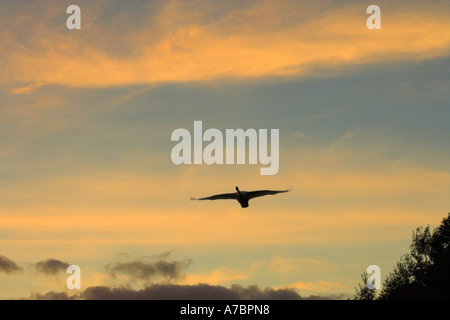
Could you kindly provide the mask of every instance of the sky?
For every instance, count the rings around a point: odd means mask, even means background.
[[[0,1],[0,299],[121,298],[167,299],[188,297],[293,299],[344,299],[352,296],[368,266],[379,265],[383,281],[409,247],[412,233],[418,226],[436,226],[448,215],[450,182],[450,20],[449,1],[231,1],[75,1],[81,10],[81,29],[69,30],[66,25],[68,1]],[[274,175],[260,175],[261,164],[173,164],[171,133],[181,127],[193,132],[194,121],[202,121],[204,129],[279,129],[279,171]],[[291,189],[288,193],[254,199],[245,210],[234,200],[193,201],[189,198],[233,192],[236,185],[242,190]],[[368,30],[366,8],[373,3],[381,8],[381,29]],[[71,264],[81,268],[81,289],[68,289],[66,269]]]

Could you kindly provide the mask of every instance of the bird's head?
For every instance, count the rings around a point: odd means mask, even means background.
[[[235,189],[238,193],[240,191],[237,185],[235,188]]]

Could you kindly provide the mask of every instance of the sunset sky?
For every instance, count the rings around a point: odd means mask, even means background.
[[[304,298],[351,298],[369,264],[380,266],[383,281],[403,254],[408,252],[413,230],[419,226],[437,226],[450,210],[450,5],[449,1],[191,1],[0,1],[0,299],[71,297],[78,294],[83,298],[107,297],[118,292],[167,298],[156,294],[162,287],[171,289],[174,297],[188,287],[201,295],[205,286],[242,297],[252,290],[273,299],[288,294]],[[203,121],[203,129],[280,129],[280,163],[277,175],[260,175],[261,165],[173,165],[171,133],[179,127],[192,131],[195,120]],[[292,192],[254,199],[245,210],[234,200],[191,202],[190,198],[232,192],[237,185],[243,190],[292,188]],[[71,264],[81,267],[81,290],[67,290],[65,268]],[[373,3],[381,7],[381,30],[368,30],[366,8]],[[66,7],[76,3],[81,9],[81,30],[68,30]]]

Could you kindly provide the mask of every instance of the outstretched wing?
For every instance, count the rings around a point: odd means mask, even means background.
[[[247,195],[249,199],[250,199],[267,195],[273,195],[275,194],[288,192],[290,190],[283,190],[279,191],[273,190],[256,190],[258,191],[253,191],[247,192]]]
[[[222,194],[214,195],[209,197],[199,198],[191,198],[191,200],[211,200],[228,199],[237,199],[236,194],[237,193],[224,193],[226,194]]]

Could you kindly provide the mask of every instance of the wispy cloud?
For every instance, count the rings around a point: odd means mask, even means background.
[[[220,268],[210,271],[199,273],[193,273],[187,274],[185,278],[181,282],[182,284],[191,285],[201,283],[206,283],[210,284],[215,285],[223,284],[228,282],[241,280],[245,280],[249,278],[249,274],[245,272],[236,270],[232,270],[228,268],[224,267],[220,267]]]
[[[183,277],[184,273],[183,272],[185,268],[191,264],[191,260],[188,259],[184,261],[168,261],[161,259],[162,260],[148,262],[144,261],[118,262],[106,266],[106,270],[111,276],[115,277],[118,275],[124,275],[134,280],[154,281],[162,278],[164,280],[177,280]]]
[[[0,255],[0,272],[7,273],[12,273],[19,272],[23,271],[23,268],[18,265],[17,264],[17,263],[8,258],[8,257]]]
[[[342,283],[338,282],[316,281],[318,282],[298,282],[290,284],[287,286],[288,288],[305,290],[312,291],[319,293],[326,293],[332,291],[340,290],[344,291],[344,290],[348,289],[348,286]]]
[[[9,92],[10,93],[15,95],[18,94],[30,94],[36,90],[38,88],[44,85],[43,83],[38,82],[36,83],[27,85],[27,86],[18,87],[10,89]]]
[[[65,272],[69,266],[70,265],[66,262],[61,261],[56,259],[48,259],[46,260],[37,262],[35,265],[36,270],[40,273],[48,275],[53,275],[57,274],[61,272]]]
[[[366,12],[364,6],[353,4],[341,8],[337,3],[321,2],[320,8],[295,1],[255,1],[233,9],[221,2],[207,3],[203,1],[171,1],[159,7],[151,6],[143,7],[141,12],[129,13],[138,21],[158,15],[147,28],[135,28],[131,25],[118,37],[114,31],[123,20],[108,20],[108,25],[100,19],[102,6],[84,3],[82,7],[84,26],[77,34],[54,24],[60,8],[44,6],[47,11],[48,22],[31,29],[29,33],[19,36],[20,25],[34,20],[27,16],[17,20],[13,14],[6,18],[2,39],[5,44],[0,51],[3,63],[2,70],[7,75],[1,82],[41,82],[71,86],[105,86],[150,83],[204,81],[223,79],[256,78],[275,76],[301,76],[314,74],[317,67],[328,70],[325,74],[334,74],[339,67],[399,60],[418,60],[436,57],[448,54],[450,39],[448,13],[445,5],[439,4],[430,9],[418,2],[413,6],[385,4],[382,29],[375,31],[365,28]],[[111,42],[119,46],[122,42],[129,50],[113,50],[108,46]],[[33,89],[25,87],[12,89],[13,93],[28,93]],[[38,36],[45,29],[45,38]]]

